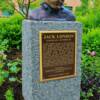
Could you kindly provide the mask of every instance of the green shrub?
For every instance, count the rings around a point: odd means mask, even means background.
[[[90,0],[81,0],[81,6],[79,8],[78,6],[76,10],[77,10],[76,14],[79,16],[80,14],[81,16],[86,14],[88,11],[88,1]]]
[[[88,50],[91,51],[96,51],[98,56],[100,56],[100,28],[94,28],[96,29],[91,29],[91,31],[86,34],[83,34],[83,38],[82,36],[83,40],[82,38],[83,42],[82,46],[83,48],[83,52],[85,55]]]
[[[8,12],[11,16],[14,12],[14,9],[12,7],[8,2],[7,0],[0,0],[0,9],[4,12]]]
[[[0,51],[6,51],[8,48],[8,44],[9,40],[6,39],[2,40],[4,41],[0,40]]]
[[[4,44],[8,46],[8,48],[19,48],[17,49],[21,48],[21,32],[22,34],[21,30],[21,26],[23,18],[19,15],[16,15],[12,16],[8,18],[0,18],[0,46],[2,43],[2,41],[7,41],[7,44]]]
[[[77,17],[77,21],[78,21],[82,22],[83,26],[83,32],[86,33],[90,32],[92,28],[93,29],[96,29],[94,28],[100,27],[100,18],[99,20],[100,16],[100,11],[96,9],[92,9],[90,10],[84,15],[83,16],[81,15]],[[95,13],[96,13],[96,14],[95,15]]]
[[[91,29],[91,31],[86,34],[83,34],[83,39],[82,37],[83,42],[82,47],[82,62],[81,66],[82,70],[81,83],[81,100],[99,100],[100,98],[100,28],[94,28],[96,29]],[[91,55],[91,52],[94,51],[96,52],[96,55],[92,56],[94,55]]]

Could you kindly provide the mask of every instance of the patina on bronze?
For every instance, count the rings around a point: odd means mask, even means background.
[[[76,72],[76,47],[77,49],[76,44],[76,38],[77,32],[75,31],[44,31],[40,32],[40,80],[43,81],[59,79],[71,77],[75,76]]]
[[[41,5],[41,7],[36,9],[37,10],[33,10],[30,14],[29,12],[29,17],[28,15],[29,19],[34,20],[57,20],[58,21],[62,20],[66,21],[64,20],[69,21],[75,21],[75,19],[76,19],[74,14],[69,10],[63,6],[64,0],[45,0]]]

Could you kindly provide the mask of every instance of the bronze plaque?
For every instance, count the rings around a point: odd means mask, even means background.
[[[66,78],[75,76],[76,74],[76,47],[77,49],[76,45],[77,39],[76,40],[77,36],[77,32],[75,31],[41,31],[40,34],[40,81],[43,81],[52,80]]]

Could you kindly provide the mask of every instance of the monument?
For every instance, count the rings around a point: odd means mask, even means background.
[[[81,77],[80,79],[81,73],[80,69],[81,55],[81,43],[82,27],[81,23],[77,22],[75,22],[75,17],[69,10],[65,10],[63,6],[63,0],[45,0],[41,7],[33,11],[29,15],[29,20],[24,20],[23,23],[23,27],[22,32],[23,30],[22,39],[22,46],[23,62],[22,73],[22,77],[23,95],[25,100],[80,100],[80,85]],[[43,8],[44,4],[47,9]]]

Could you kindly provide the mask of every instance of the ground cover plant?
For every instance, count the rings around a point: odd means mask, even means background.
[[[89,1],[91,0],[83,0],[84,2],[83,7],[79,8],[77,14],[78,14],[77,19],[78,21],[82,22],[83,26],[83,30],[82,43],[82,58],[81,69],[82,73],[81,78],[81,96],[80,100],[100,100],[100,18],[99,20],[100,16],[100,11],[99,13],[100,7],[98,5],[99,0],[95,1],[93,6],[88,6]],[[81,9],[84,9],[82,10],[81,11],[80,13],[80,8]],[[86,3],[87,5],[85,5]]]
[[[100,34],[99,34],[100,32],[100,28],[95,28],[97,29],[90,30],[92,31],[87,34],[83,34],[83,43],[82,50],[83,48],[82,55],[82,60],[81,67],[82,71],[81,84],[81,100],[100,100]]]

